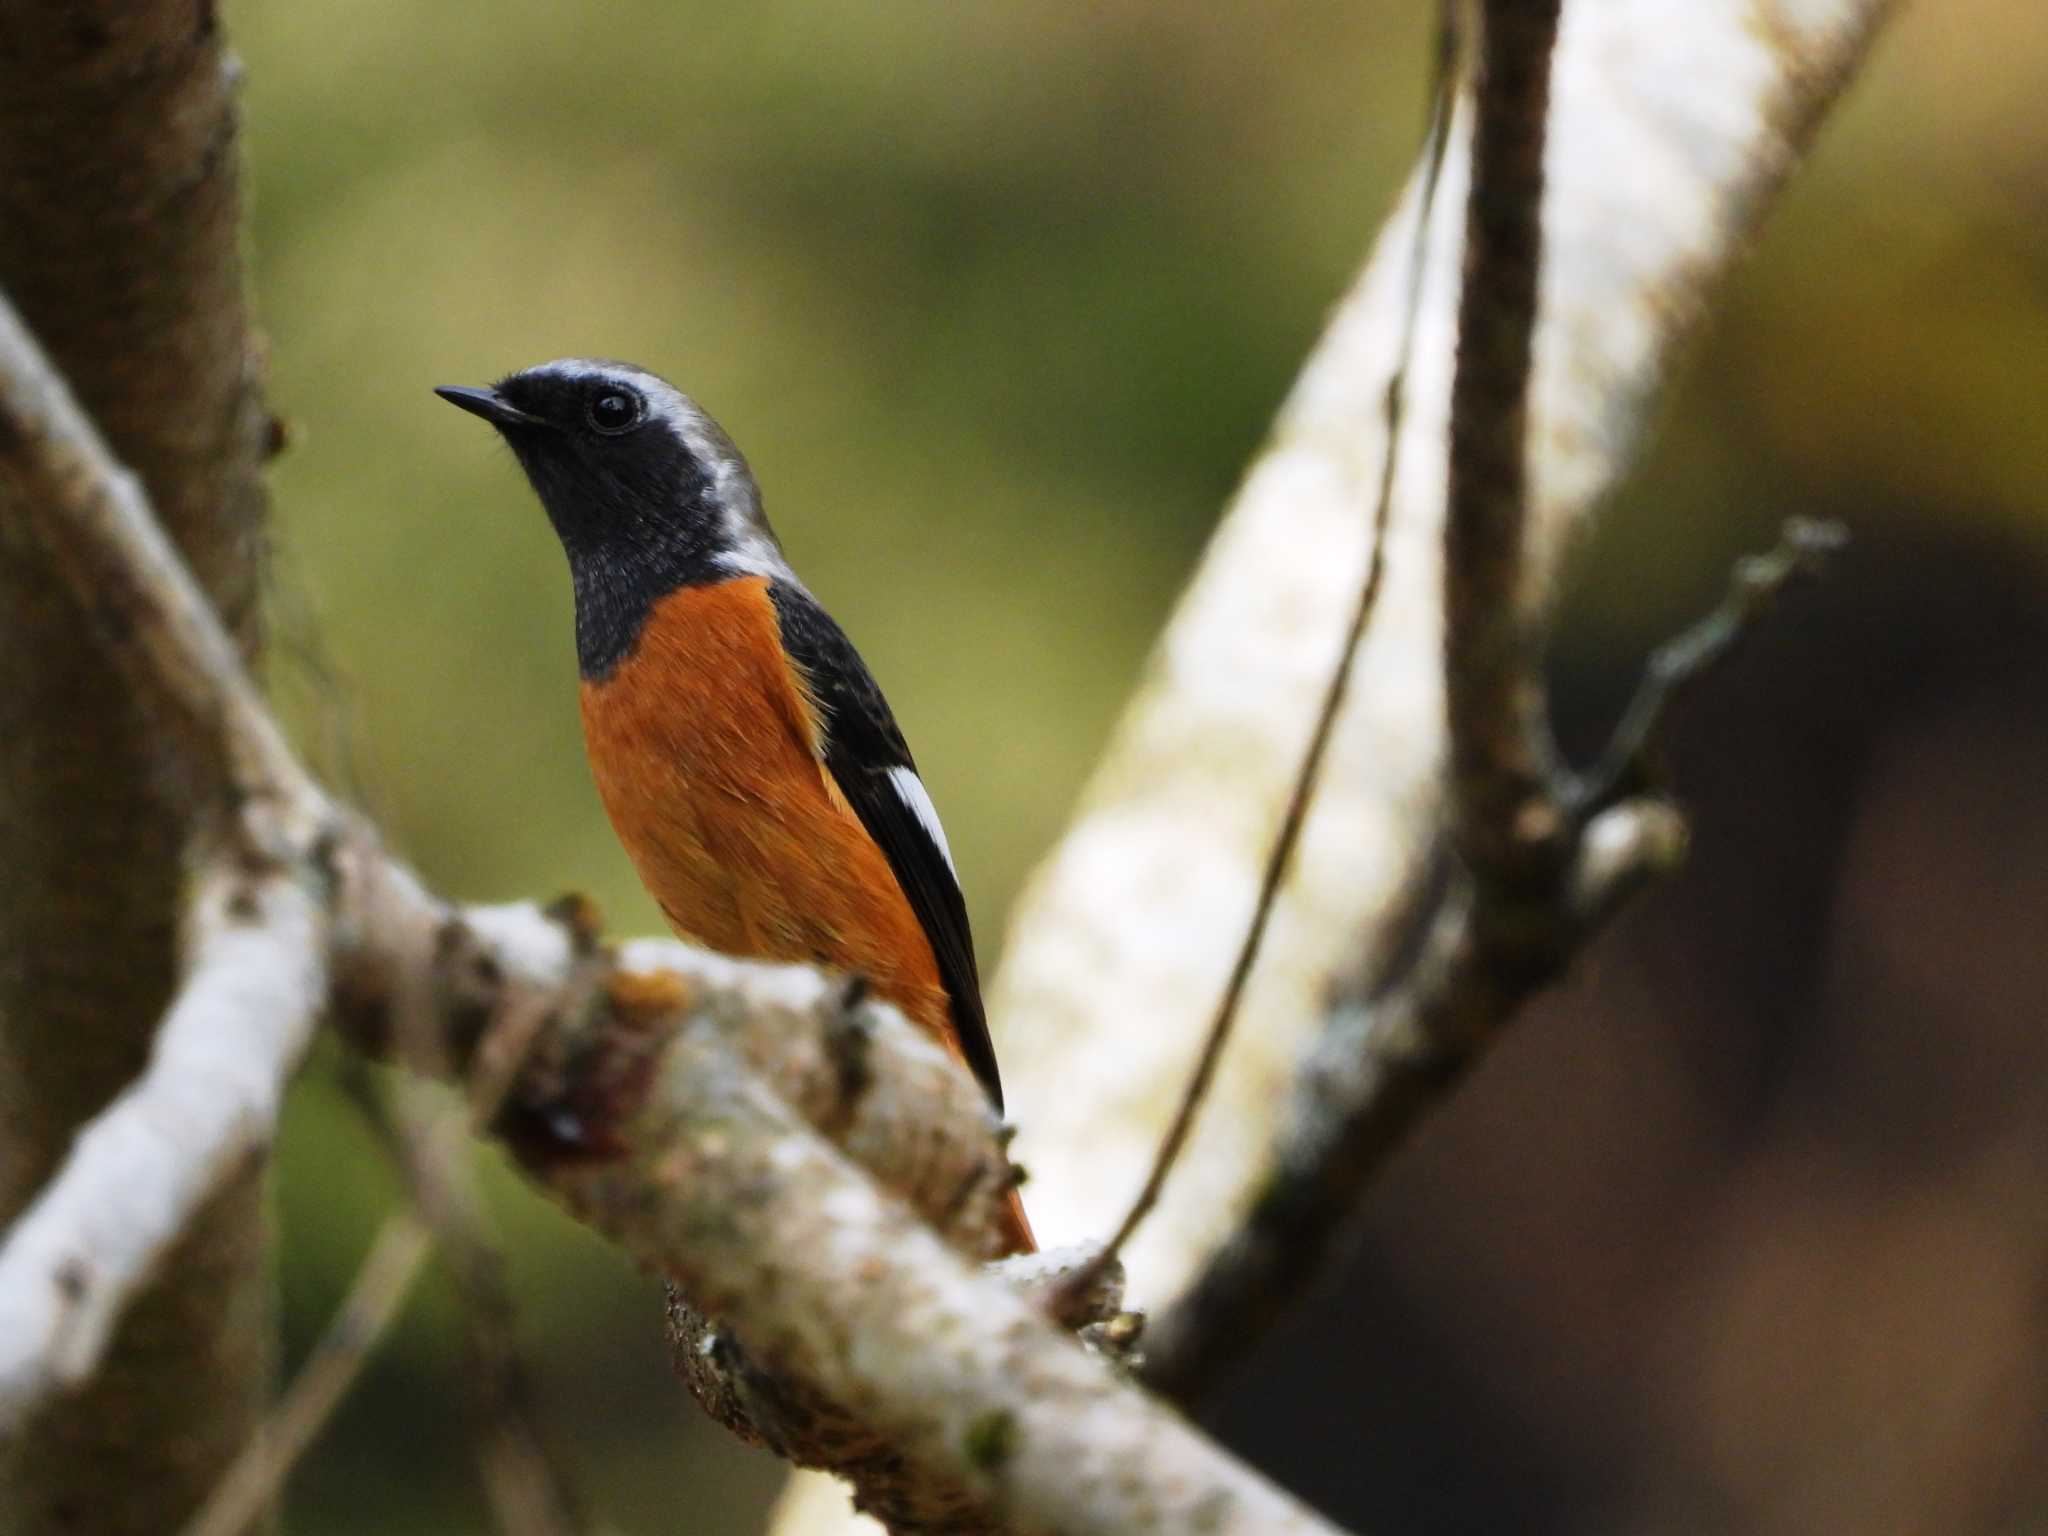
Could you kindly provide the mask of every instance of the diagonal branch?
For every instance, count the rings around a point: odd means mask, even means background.
[[[1019,896],[990,991],[1025,1160],[1038,1181],[1033,1220],[1047,1242],[1095,1240],[1112,1228],[1145,1175],[1233,953],[1366,557],[1377,467],[1386,461],[1385,386],[1400,357],[1410,247],[1426,169],[1419,165],[1277,417],[1165,631],[1067,831]],[[1881,31],[1888,0],[1721,6],[1631,3],[1566,5],[1555,60],[1540,323],[1535,340],[1525,550],[1529,601],[1550,606],[1562,558],[1635,458],[1677,357]],[[1386,544],[1386,578],[1295,861],[1205,1110],[1156,1209],[1127,1251],[1133,1295],[1158,1307],[1185,1289],[1272,1182],[1271,1154],[1304,1056],[1419,926],[1401,916],[1437,889],[1447,749],[1442,681],[1443,524],[1451,365],[1473,123],[1469,98],[1454,113],[1427,253]],[[1250,1339],[1273,1308],[1257,1307],[1232,1332]],[[1165,1314],[1155,1309],[1147,1353],[1160,1358]]]
[[[1559,529],[1536,468],[1557,475],[1555,436],[1530,449],[1530,391],[1542,378],[1537,292],[1573,297],[1577,274],[1538,282],[1549,56],[1557,17],[1550,0],[1488,0],[1474,120],[1459,339],[1449,440],[1443,601],[1448,834],[1408,883],[1406,929],[1379,947],[1385,957],[1338,986],[1323,1034],[1303,1063],[1246,1217],[1153,1328],[1146,1379],[1166,1394],[1187,1401],[1205,1392],[1330,1261],[1371,1177],[1417,1122],[1459,1084],[1526,998],[1558,976],[1623,900],[1683,860],[1688,831],[1653,763],[1670,704],[1735,642],[1776,591],[1839,542],[1839,533],[1792,524],[1778,553],[1743,565],[1725,609],[1653,661],[1649,680],[1601,765],[1581,784],[1555,760],[1541,669],[1542,622]],[[1575,260],[1598,241],[1575,217],[1590,111],[1560,97],[1556,112],[1580,151],[1564,201],[1543,218],[1567,231]],[[1814,45],[1853,60],[1884,7],[1843,3],[1830,26],[1816,19]],[[1841,63],[1801,77],[1820,102],[1841,82]],[[1551,414],[1594,409],[1568,400]]]
[[[477,1123],[488,1123],[497,1108],[473,1098],[461,1114],[424,1103],[426,1090],[403,1080],[385,1096],[360,1068],[353,1076],[369,1117],[406,1176],[414,1212],[427,1225],[444,1254],[460,1302],[465,1386],[477,1463],[487,1497],[503,1536],[568,1536],[587,1527],[573,1484],[543,1430],[518,1342],[516,1309],[506,1281],[504,1257],[493,1239],[469,1161],[469,1134]]]
[[[198,879],[191,918],[193,933],[186,980],[158,1032],[145,1073],[82,1131],[61,1171],[7,1233],[0,1255],[0,1434],[21,1421],[28,1407],[57,1389],[74,1389],[93,1377],[122,1315],[223,1179],[268,1145],[289,1076],[309,1046],[326,990],[324,902],[292,872],[251,872],[231,860],[217,860]]]
[[[260,776],[240,783],[245,831],[325,902],[333,940],[315,929],[296,940],[307,965],[331,962],[328,1001],[337,1024],[360,1048],[387,1053],[430,1039],[453,1073],[507,1078],[493,1130],[532,1180],[728,1322],[754,1359],[804,1382],[899,1444],[910,1467],[963,1491],[985,1527],[1124,1533],[1199,1528],[1225,1535],[1331,1529],[1064,1338],[1033,1300],[971,1261],[994,1254],[1010,1175],[1000,1130],[977,1083],[899,1015],[813,970],[728,961],[676,943],[601,944],[585,903],[450,910],[329,803],[284,751],[229,650],[213,643],[217,619],[164,597],[181,589],[174,552],[146,537],[147,507],[96,474],[57,475],[53,465],[90,463],[89,444],[66,413],[14,408],[1,450],[53,490],[33,507],[37,526],[75,572],[115,572],[120,607],[101,606],[102,636],[134,678],[174,700],[201,738],[202,755],[234,774],[253,760]],[[33,343],[0,329],[0,400],[17,401],[45,374],[19,366]],[[514,1017],[536,1025],[510,1061],[493,1053]]]
[[[289,1474],[353,1386],[366,1359],[396,1319],[433,1250],[433,1236],[417,1213],[408,1209],[381,1226],[348,1291],[269,1420],[241,1450],[179,1536],[241,1536],[264,1518]]]
[[[1154,1324],[1146,1378],[1155,1388],[1181,1401],[1201,1396],[1246,1349],[1252,1319],[1269,1319],[1310,1286],[1331,1261],[1364,1190],[1420,1119],[1456,1088],[1498,1030],[1546,977],[1560,970],[1642,884],[1677,867],[1687,850],[1688,828],[1641,748],[1667,735],[1686,689],[1734,650],[1787,585],[1814,575],[1841,540],[1840,529],[1794,521],[1773,553],[1741,562],[1726,601],[1700,624],[1658,651],[1606,762],[1584,785],[1552,784],[1552,792],[1569,795],[1570,861],[1547,901],[1522,911],[1521,948],[1511,960],[1499,952],[1501,898],[1482,896],[1474,882],[1451,870],[1423,901],[1407,964],[1390,981],[1357,983],[1339,996],[1324,1034],[1304,1065],[1283,1119],[1264,1189],[1245,1220],[1184,1296]]]
[[[1073,1292],[1082,1293],[1113,1264],[1158,1201],[1194,1127],[1235,1026],[1281,890],[1323,774],[1323,767],[1385,576],[1388,531],[1392,512],[1407,384],[1427,264],[1428,231],[1449,134],[1458,41],[1452,4],[1444,0],[1441,10],[1421,188],[1415,211],[1400,342],[1384,396],[1386,435],[1378,476],[1367,555],[1359,592],[1261,873],[1250,918],[1178,1106],[1154,1153],[1147,1176],[1109,1239],[1069,1283]]]
[[[5,448],[4,480],[22,496],[24,513],[102,637],[120,637],[109,653],[139,695],[170,712],[191,782],[219,786],[243,797],[269,797],[305,813],[325,807],[325,798],[292,753],[213,607],[161,529],[141,481],[121,465],[10,303],[0,296],[0,448]]]
[[[1663,788],[1669,781],[1669,737],[1692,691],[1730,656],[1780,596],[1796,579],[1813,576],[1846,544],[1845,532],[1839,524],[1796,519],[1787,523],[1775,550],[1739,561],[1722,603],[1708,617],[1653,652],[1641,683],[1600,760],[1573,790],[1581,816]]]
[[[343,1401],[402,1310],[437,1243],[446,1252],[459,1289],[467,1347],[466,1381],[476,1410],[479,1458],[490,1503],[506,1536],[555,1536],[581,1528],[567,1480],[550,1462],[529,1407],[511,1330],[511,1308],[459,1150],[468,1132],[495,1112],[495,1103],[463,1113],[418,1109],[401,1121],[358,1061],[347,1079],[412,1186],[412,1203],[385,1218],[347,1293],[259,1433],[247,1443],[186,1528],[183,1536],[239,1536],[261,1518]]]

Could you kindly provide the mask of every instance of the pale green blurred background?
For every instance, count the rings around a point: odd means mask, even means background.
[[[751,458],[788,551],[883,679],[942,809],[990,965],[1012,893],[1054,835],[1210,525],[1409,163],[1422,113],[1431,7],[1417,3],[759,4],[241,0],[229,18],[246,63],[254,258],[277,407],[296,430],[277,471],[276,679],[309,743],[442,889],[471,899],[588,890],[624,931],[659,927],[602,821],[580,756],[565,570],[546,524],[491,434],[428,393],[563,353],[623,356],[667,373],[720,417]],[[1905,15],[1785,206],[1674,401],[1649,462],[1583,563],[1559,650],[1566,694],[1596,714],[1641,646],[1717,586],[1726,556],[1793,511],[1838,512],[1860,525],[1871,570],[1910,570],[1935,548],[2017,584],[2016,612],[2039,606],[2048,456],[2048,46],[2036,0],[1936,0]],[[597,1512],[629,1533],[753,1530],[776,1469],[709,1430],[661,1364],[656,1290],[493,1172],[541,1401]],[[450,1297],[439,1274],[293,1487],[291,1528],[320,1534],[484,1530],[464,1438]],[[282,1294],[295,1355],[338,1297],[394,1186],[324,1065],[297,1092],[282,1155]],[[1458,1435],[1352,1485],[1364,1423],[1282,1470],[1335,1511],[1388,1528],[1477,1529],[1511,1511],[1522,1529],[1549,1529]],[[1757,1505],[1673,1493],[1594,1421],[1580,1452],[1701,1529]],[[1513,1397],[1463,1379],[1442,1386],[1444,1413]],[[1342,1405],[1372,1390],[1339,1370],[1306,1388]],[[1504,1407],[1496,1445],[1533,1447]],[[2011,1346],[2040,1368],[2039,1330]],[[2038,734],[2043,699],[2013,694]]]

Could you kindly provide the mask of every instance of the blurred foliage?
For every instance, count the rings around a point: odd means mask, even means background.
[[[554,540],[503,449],[428,393],[560,354],[620,356],[657,368],[703,400],[749,453],[788,551],[884,680],[946,817],[989,965],[1008,900],[1060,822],[1210,524],[1406,169],[1422,116],[1430,6],[1303,0],[981,7],[903,3],[402,4],[395,0],[243,0],[230,15],[247,66],[254,258],[276,402],[295,438],[277,469],[277,682],[306,741],[444,890],[477,899],[587,889],[622,930],[658,928],[591,795],[576,724],[567,584]],[[1566,678],[1613,669],[1719,583],[1724,556],[1790,512],[1817,508],[1991,529],[2018,548],[2041,541],[2048,466],[2048,240],[2048,74],[2032,0],[1952,0],[1906,13],[1769,233],[1667,414],[1652,455],[1584,561],[1558,654]],[[707,1431],[660,1361],[654,1289],[500,1176],[493,1179],[544,1402],[600,1512],[627,1532],[753,1530],[775,1469]],[[452,1303],[438,1274],[294,1488],[292,1529],[321,1536],[485,1529],[463,1438]],[[282,1286],[291,1351],[302,1350],[344,1287],[394,1185],[346,1103],[317,1070],[297,1093],[282,1154]]]

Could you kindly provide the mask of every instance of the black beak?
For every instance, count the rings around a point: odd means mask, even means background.
[[[480,417],[498,427],[518,425],[543,426],[545,422],[513,406],[494,389],[457,386],[439,386],[434,391],[437,395],[464,410]]]

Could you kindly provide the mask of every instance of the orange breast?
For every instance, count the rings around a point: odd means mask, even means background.
[[[634,652],[604,681],[582,685],[581,704],[587,749],[601,800],[640,876],[678,933],[727,954],[820,963],[865,975],[880,993],[959,1054],[931,946],[883,854],[834,787],[818,752],[818,730],[807,699],[785,663],[765,578],[741,578],[716,585],[680,588],[656,603]]]

